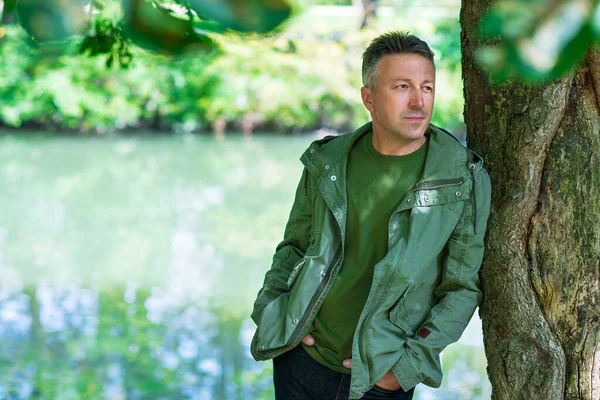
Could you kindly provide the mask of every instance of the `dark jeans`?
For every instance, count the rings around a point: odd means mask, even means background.
[[[334,371],[315,361],[300,345],[295,348],[273,359],[275,395],[276,400],[345,400],[349,399],[350,375]],[[414,393],[414,388],[405,393],[402,389],[395,391],[391,391],[375,386],[363,395],[361,399],[370,400],[390,399],[395,400],[411,400]]]

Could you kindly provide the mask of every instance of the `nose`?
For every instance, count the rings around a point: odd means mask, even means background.
[[[421,90],[413,90],[411,94],[409,105],[411,108],[418,109],[423,108],[424,106],[423,96]]]

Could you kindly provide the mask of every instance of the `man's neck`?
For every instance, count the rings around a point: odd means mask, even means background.
[[[384,155],[403,156],[417,151],[426,141],[426,136],[424,135],[419,139],[407,141],[392,141],[382,137],[373,132],[372,139],[373,146],[379,153]]]

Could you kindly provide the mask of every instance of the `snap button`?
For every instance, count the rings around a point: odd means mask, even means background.
[[[314,149],[310,149],[310,152],[311,154],[315,152],[315,150]]]
[[[298,319],[296,318],[295,319],[294,318],[292,322],[294,323],[292,324],[297,324],[298,323]]]
[[[427,196],[423,199],[427,202],[431,200],[432,199],[428,196]]]
[[[413,199],[409,199],[408,198],[407,203],[409,203],[409,204],[413,202]]]
[[[260,351],[261,350],[264,350],[266,348],[264,347],[266,346],[263,345],[259,346]]]
[[[469,167],[471,169],[475,169],[475,165],[474,164],[470,164]]]
[[[323,271],[320,273],[321,277],[325,277],[326,274],[325,271]]]
[[[336,181],[337,177],[334,175],[332,175],[330,179],[333,181]]]
[[[455,193],[457,197],[459,197],[463,194],[459,191],[458,191]]]
[[[329,170],[330,168],[329,164],[328,166],[327,164],[325,167],[326,170]]]

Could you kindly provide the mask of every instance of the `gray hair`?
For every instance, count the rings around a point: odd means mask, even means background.
[[[435,68],[434,55],[427,43],[408,32],[391,31],[381,35],[374,39],[363,53],[362,58],[362,77],[363,85],[374,91],[379,74],[378,68],[379,63],[384,56],[395,54],[418,54],[430,60]]]

